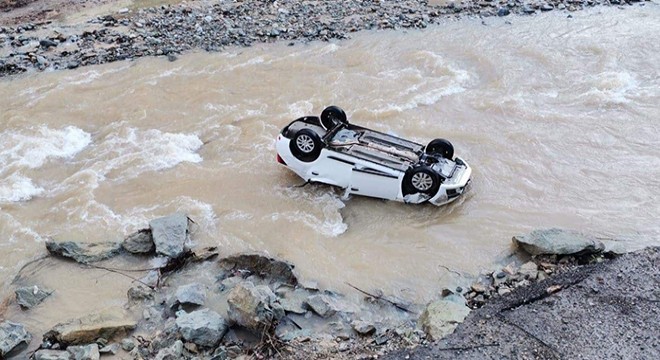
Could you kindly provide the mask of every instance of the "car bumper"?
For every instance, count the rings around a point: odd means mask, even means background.
[[[459,172],[454,174],[449,180],[441,185],[439,191],[435,196],[428,200],[431,203],[438,206],[450,203],[459,198],[463,194],[464,194],[471,179],[472,169],[462,158],[456,157],[457,161],[463,164],[464,168],[459,170]]]

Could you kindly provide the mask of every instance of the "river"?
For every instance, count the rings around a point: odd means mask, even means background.
[[[442,286],[457,286],[462,281],[447,269],[470,275],[492,268],[511,252],[511,236],[546,226],[567,228],[618,238],[629,250],[660,242],[660,62],[660,7],[649,2],[645,7],[599,8],[571,14],[557,11],[537,16],[454,20],[420,31],[359,33],[350,40],[335,43],[273,44],[183,55],[174,63],[158,57],[0,80],[0,251],[0,280],[3,297],[10,295],[11,281],[20,267],[45,251],[44,239],[94,241],[117,240],[148,224],[148,220],[177,211],[187,212],[195,222],[195,246],[218,246],[222,255],[250,251],[263,252],[292,262],[303,279],[316,280],[323,287],[348,292],[347,282],[366,290],[376,289],[421,303],[435,298]],[[275,161],[274,141],[280,129],[297,116],[318,114],[331,103],[344,108],[351,122],[424,143],[438,136],[452,140],[457,152],[475,169],[468,194],[447,207],[417,206],[360,197],[342,199],[340,190],[320,185],[297,187],[302,181]],[[78,287],[75,302],[52,319],[71,317],[84,303],[114,303],[125,296],[103,300],[97,292]],[[51,288],[77,289],[71,273],[50,273]]]

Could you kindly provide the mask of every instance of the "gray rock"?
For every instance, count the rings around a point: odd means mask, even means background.
[[[459,301],[448,300],[447,298],[430,303],[419,318],[418,323],[428,336],[434,340],[438,340],[452,333],[459,323],[461,323],[469,313],[470,309]]]
[[[291,341],[295,339],[299,340],[297,341],[302,341],[311,339],[312,335],[313,335],[310,329],[296,329],[298,330],[287,331],[281,334],[277,334],[278,338],[283,341]]]
[[[110,340],[119,335],[124,335],[135,328],[136,322],[125,314],[117,310],[104,310],[95,314],[91,314],[81,318],[70,320],[64,323],[57,324],[54,328],[43,335],[44,339],[66,345],[74,345],[94,343],[99,338]]]
[[[113,344],[105,346],[104,347],[99,349],[99,353],[104,354],[110,354],[114,355],[115,354],[119,351],[120,347],[120,345],[116,343]]]
[[[285,314],[284,310],[278,302],[277,304],[277,298],[270,288],[264,285],[256,286],[249,282],[242,282],[232,289],[228,296],[227,301],[229,306],[228,313],[229,319],[246,328],[254,331],[259,332],[272,326],[274,321],[281,319]]]
[[[184,339],[204,347],[213,347],[217,345],[228,329],[226,322],[220,315],[213,311],[208,309],[204,309],[189,313],[185,313],[176,319],[176,324]]]
[[[41,288],[36,285],[33,286],[23,287],[15,290],[15,293],[18,304],[25,309],[29,309],[39,304],[47,297],[51,295],[53,291],[46,288],[41,287]]]
[[[185,244],[188,238],[188,218],[185,214],[177,213],[172,215],[153,220],[149,223],[153,240],[156,248],[156,252],[171,258],[179,258],[185,251]]]
[[[131,253],[138,254],[145,254],[149,253],[153,251],[155,247],[150,229],[142,229],[126,237],[122,243],[122,247],[127,251]]]
[[[205,287],[201,284],[197,283],[192,284],[184,285],[178,288],[175,294],[175,303],[184,304],[203,305],[206,299],[206,291]]]
[[[121,250],[121,244],[113,242],[92,243],[62,242],[46,241],[46,248],[52,255],[70,258],[79,263],[90,263],[108,259],[119,254]]]
[[[125,338],[123,339],[122,339],[120,344],[122,349],[125,351],[129,352],[135,348],[135,342],[130,338]]]
[[[309,296],[309,292],[302,289],[293,289],[295,290],[283,292],[279,300],[282,307],[286,312],[297,314],[305,314],[307,311],[305,304],[307,299]]]
[[[100,356],[99,349],[97,344],[88,344],[90,345],[78,346],[71,346],[67,347],[67,351],[71,354],[72,360],[99,360]]]
[[[543,4],[540,9],[542,10],[540,11],[551,11],[555,8],[551,5],[546,3],[547,4]]]
[[[324,318],[327,318],[339,312],[348,313],[355,313],[358,309],[354,306],[336,297],[324,294],[316,294],[308,297],[306,303],[315,313]]]
[[[30,343],[32,337],[25,329],[23,325],[7,321],[0,323],[0,358],[2,358],[14,350],[18,351],[21,347],[26,346]]]
[[[70,360],[72,359],[71,355],[68,351],[58,350],[39,350],[35,352],[34,357],[35,360]]]
[[[537,278],[538,271],[538,267],[537,266],[533,261],[529,261],[521,266],[519,270],[519,273],[528,279],[532,279],[532,280]]]
[[[228,257],[220,260],[219,265],[227,272],[238,271],[240,270],[247,271],[254,275],[267,280],[271,283],[276,282],[285,283],[291,285],[296,285],[298,281],[296,276],[293,272],[293,266],[283,261],[255,254],[242,254]]]
[[[40,46],[46,49],[50,48],[51,47],[55,47],[59,44],[49,39],[43,39],[39,41]]]
[[[497,15],[501,17],[504,16],[508,16],[510,14],[510,10],[506,7],[502,7],[498,9]]]
[[[154,291],[149,288],[140,285],[131,288],[127,291],[127,295],[129,300],[133,302],[137,302],[146,300],[150,300],[154,298]]]
[[[182,359],[183,349],[183,341],[177,340],[173,345],[167,348],[163,349],[159,351],[154,359],[157,360],[178,360]]]
[[[553,228],[554,229],[536,230],[526,235],[514,236],[512,240],[517,245],[532,255],[549,254],[553,254],[562,255],[599,253],[605,250],[604,244],[593,236],[589,236],[575,231],[559,229]]]
[[[375,331],[375,327],[372,323],[361,320],[354,320],[351,324],[352,328],[359,334],[362,335],[368,335],[373,332]]]

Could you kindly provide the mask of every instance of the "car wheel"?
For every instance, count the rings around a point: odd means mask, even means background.
[[[419,193],[423,193],[432,195],[436,193],[440,186],[440,178],[432,169],[427,166],[421,166],[410,169],[403,178],[402,188],[404,195]]]
[[[424,151],[428,154],[435,155],[439,155],[450,160],[453,159],[454,151],[453,145],[447,139],[433,139],[426,147]]]
[[[315,160],[319,157],[322,147],[322,142],[318,134],[314,131],[310,129],[300,129],[293,137],[290,142],[290,149],[293,155],[298,159],[304,162],[311,162]]]
[[[334,127],[339,124],[348,124],[347,117],[344,111],[340,108],[336,106],[329,106],[322,111],[320,121],[323,128],[328,131]]]

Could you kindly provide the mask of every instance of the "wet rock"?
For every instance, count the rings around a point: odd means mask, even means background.
[[[7,321],[0,323],[0,359],[11,353],[19,351],[30,343],[32,337],[25,329],[23,325]]]
[[[51,47],[55,47],[59,44],[49,39],[43,39],[39,41],[40,46],[45,49],[47,49]]]
[[[418,321],[423,331],[434,340],[438,340],[452,333],[459,323],[461,323],[469,313],[470,309],[463,303],[463,299],[449,299],[451,297],[430,303],[423,312]]]
[[[113,242],[91,243],[80,243],[68,241],[64,242],[46,241],[46,249],[53,255],[72,259],[77,262],[82,263],[91,263],[108,259],[119,254],[121,250],[121,244]]]
[[[254,331],[259,332],[272,326],[273,322],[283,318],[285,314],[284,310],[278,302],[277,304],[277,298],[270,288],[264,285],[256,286],[249,282],[242,282],[232,289],[228,296],[227,301],[229,305],[228,313],[229,319],[246,328]]]
[[[97,344],[89,344],[91,345],[77,346],[71,346],[67,347],[67,350],[71,355],[72,360],[99,360],[100,356],[99,349]]]
[[[268,281],[271,283],[278,282],[295,286],[297,283],[297,278],[293,271],[293,265],[279,260],[255,254],[245,254],[241,255],[236,255],[219,260],[220,267],[229,273],[241,271],[250,273]]]
[[[188,226],[188,218],[185,214],[177,213],[169,216],[156,219],[150,222],[150,228],[157,253],[164,255],[171,258],[179,258],[185,251],[185,244],[188,238],[189,231]]]
[[[121,246],[127,251],[131,253],[138,254],[145,254],[149,253],[153,251],[155,247],[154,243],[150,229],[142,229],[126,237]]]
[[[91,314],[81,318],[71,320],[57,325],[51,330],[44,334],[44,339],[53,342],[69,345],[87,344],[95,342],[99,338],[110,340],[117,336],[124,335],[135,328],[136,322],[119,311],[111,310],[106,310],[95,314]]]
[[[510,14],[510,10],[506,7],[502,7],[498,9],[497,15],[501,17],[504,16],[508,16]]]
[[[46,288],[39,287],[35,285],[33,286],[19,288],[15,290],[16,299],[18,303],[21,307],[25,309],[29,309],[41,303],[42,301],[53,293],[53,291]]]
[[[208,347],[214,347],[222,339],[228,328],[226,322],[220,315],[213,311],[208,309],[204,309],[189,313],[185,313],[176,318],[176,324],[184,339],[201,346]]]
[[[316,294],[308,297],[306,303],[315,313],[324,318],[327,318],[334,315],[339,312],[348,313],[353,313],[357,311],[355,307],[340,299],[326,294]]]
[[[136,286],[131,288],[127,291],[127,295],[128,299],[132,302],[138,302],[146,300],[150,300],[154,298],[154,291],[149,288],[139,285],[141,286]]]
[[[206,299],[206,289],[202,284],[196,283],[180,286],[177,290],[175,294],[175,303],[182,304],[203,305]]]
[[[555,8],[551,5],[546,3],[547,4],[544,4],[540,7],[541,11],[551,11]]]
[[[67,351],[59,350],[37,350],[34,355],[34,360],[72,360],[71,354]]]
[[[594,253],[598,253],[604,251],[605,247],[603,243],[594,237],[574,231],[552,228],[554,229],[536,230],[526,235],[514,236],[512,240],[515,244],[523,249],[530,254],[534,255],[547,254],[567,255],[576,254],[584,255]]]
[[[310,293],[302,289],[294,289],[294,290],[281,293],[279,301],[283,309],[287,312],[297,314],[305,314],[307,311],[305,304],[307,299]]]

